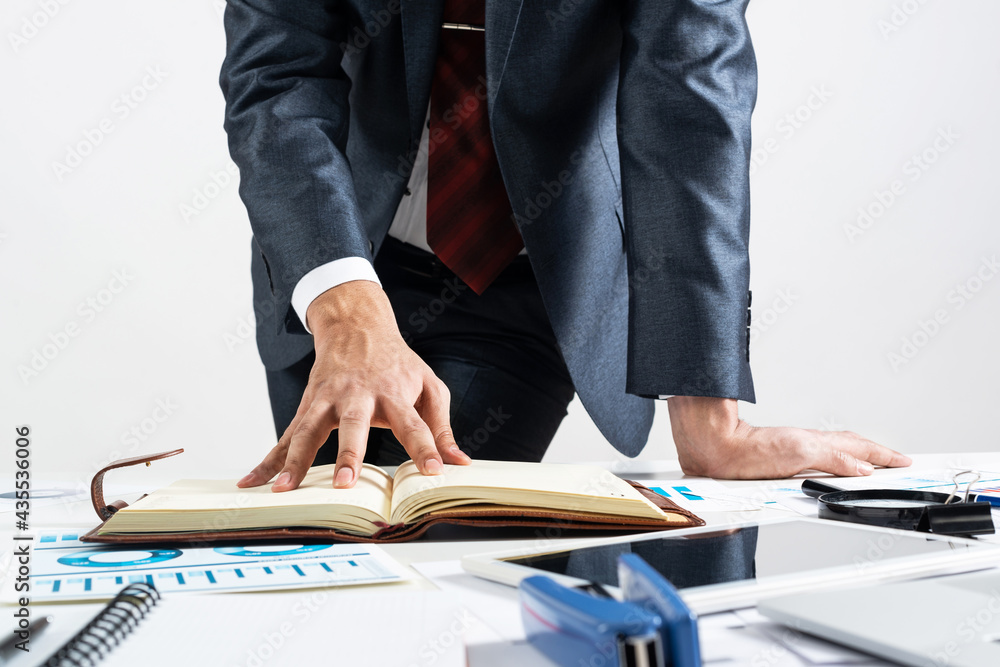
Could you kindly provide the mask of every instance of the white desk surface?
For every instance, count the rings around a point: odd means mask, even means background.
[[[716,646],[708,655],[729,655],[731,659],[707,663],[725,665],[764,665],[776,667],[822,664],[849,664],[809,662],[787,649],[788,643],[770,638],[758,628],[724,629],[736,615],[729,613],[703,617],[702,640],[732,645],[728,648]],[[466,555],[516,548],[534,543],[537,539],[466,539],[459,541],[420,540],[408,543],[383,545],[383,549],[404,565],[438,561],[453,561]],[[472,667],[518,663],[520,667],[553,664],[522,642],[498,642],[488,637],[498,635],[488,631],[477,637],[466,637]],[[86,531],[96,525],[97,519],[89,500],[32,508],[32,528],[36,530],[51,528],[74,528]],[[915,455],[912,471],[946,468],[975,468],[981,470],[1000,470],[1000,452],[990,453]],[[624,459],[612,462],[598,462],[620,476],[639,481],[647,480],[696,479],[683,476],[676,461],[636,462]],[[151,468],[140,467],[108,473],[105,484],[147,485],[151,491],[179,477],[176,467],[155,463]],[[19,656],[8,663],[12,667],[35,664],[51,652],[49,647],[62,643],[60,633],[42,632],[33,639],[31,656]],[[84,619],[100,610],[102,603],[72,603],[45,606],[45,611],[54,616],[67,612]],[[391,594],[403,590],[435,589],[435,585],[422,576],[410,583],[370,588],[371,595]],[[723,525],[748,520],[743,512],[700,512],[700,516],[710,525]],[[0,519],[7,516],[0,531],[4,567],[9,562],[13,520],[13,513],[0,513]],[[517,589],[478,580],[475,587],[488,587],[490,594],[516,601]],[[780,507],[753,512],[753,519],[796,516],[792,511]],[[761,481],[722,481],[723,486],[735,489],[760,486]],[[278,591],[268,594],[278,596],[306,596],[309,591]],[[77,480],[77,475],[43,477],[46,482]],[[855,665],[882,665],[891,664],[873,659],[848,663]],[[879,477],[897,471],[880,469],[870,478],[875,486]],[[379,637],[373,634],[369,640],[376,651]],[[11,624],[6,621],[0,628],[0,633],[6,634]],[[505,628],[513,627],[515,619],[506,619]],[[373,633],[378,633],[377,625],[373,623]],[[305,636],[295,640],[309,641]],[[227,477],[225,472],[214,477]],[[481,537],[482,530],[473,534]]]

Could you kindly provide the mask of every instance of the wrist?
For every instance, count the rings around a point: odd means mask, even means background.
[[[734,453],[730,449],[734,441],[733,437],[739,426],[737,401],[733,399],[706,397],[673,396],[668,401],[671,430],[682,471],[686,474],[714,477]]]
[[[667,400],[672,430],[675,434],[682,433],[694,438],[701,434],[732,434],[739,425],[738,404],[735,399],[726,398],[691,396],[672,396]]]
[[[346,327],[357,328],[369,328],[390,325],[394,330],[396,326],[392,308],[387,296],[379,284],[368,280],[356,280],[343,283],[325,291],[314,299],[308,307],[306,317],[308,326],[317,339],[327,338],[332,331],[342,330]]]

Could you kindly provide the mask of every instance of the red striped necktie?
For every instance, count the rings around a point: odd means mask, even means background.
[[[523,243],[513,220],[512,211],[495,154],[488,123],[484,35],[482,31],[443,27],[431,92],[428,162],[427,242],[440,260],[479,295],[521,251]],[[485,0],[445,0],[443,20],[447,23],[484,26]]]

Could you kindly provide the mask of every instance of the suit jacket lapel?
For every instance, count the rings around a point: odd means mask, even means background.
[[[437,47],[443,9],[443,0],[403,0],[400,10],[403,39],[408,107],[411,137],[415,141],[419,139],[425,118],[437,52]],[[491,109],[500,83],[517,24],[523,0],[486,0],[486,57],[488,89],[488,99]]]
[[[411,138],[414,142],[419,139],[426,115],[430,89],[436,56],[443,9],[443,0],[402,0],[400,19],[402,26],[406,81]]]
[[[517,27],[523,0],[486,0],[486,59],[488,90],[488,98],[491,116],[494,99],[501,83],[507,59]]]

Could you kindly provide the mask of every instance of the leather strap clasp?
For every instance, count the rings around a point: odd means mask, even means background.
[[[112,469],[126,467],[144,463],[148,465],[153,461],[173,456],[181,453],[185,450],[183,448],[154,454],[121,459],[112,462],[97,472],[91,483],[91,499],[95,510],[102,521],[106,520],[119,510],[128,506],[124,501],[116,500],[109,504],[105,502],[103,487],[104,475]]]

